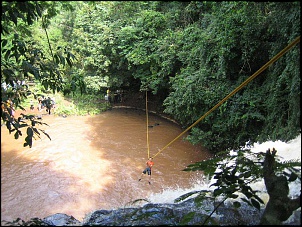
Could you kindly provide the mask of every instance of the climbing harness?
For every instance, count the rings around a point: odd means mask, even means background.
[[[267,68],[281,57],[286,53],[295,45],[300,42],[300,36],[299,36],[291,43],[276,55],[251,76],[235,89],[218,103],[201,117],[195,122],[185,130],[176,137],[164,147],[156,153],[153,157],[154,158],[155,157],[174,142],[183,135],[189,130],[196,125],[207,116],[221,105],[228,99],[231,97],[250,82],[257,76]],[[147,95],[146,97],[146,112],[147,110]],[[148,158],[149,156],[149,144],[148,146]],[[147,142],[148,140],[148,130],[147,132]],[[147,122],[148,120],[148,115],[147,117]],[[148,124],[147,126],[147,131],[148,129]]]

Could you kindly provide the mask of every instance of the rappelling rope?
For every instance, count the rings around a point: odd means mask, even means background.
[[[149,129],[149,122],[148,124],[149,119],[148,118],[148,104],[147,89],[146,91],[146,119],[147,133],[147,146],[148,156],[147,158],[151,157],[150,156],[149,141],[149,132],[148,127]]]
[[[183,135],[189,130],[196,125],[208,115],[221,105],[228,99],[236,93],[245,86],[257,76],[272,64],[276,61],[287,52],[295,45],[300,42],[300,36],[299,36],[291,43],[276,55],[251,76],[224,98],[211,109],[207,112],[194,123],[181,133],[164,147],[156,153],[153,157],[154,158],[155,157],[179,138]]]

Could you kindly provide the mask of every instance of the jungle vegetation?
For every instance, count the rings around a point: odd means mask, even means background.
[[[101,85],[105,80],[110,88],[124,89],[131,92],[142,91],[147,89],[163,102],[164,112],[170,115],[185,128],[192,124],[281,50],[300,35],[300,2],[210,2],[116,1],[68,1],[49,1],[7,2],[3,1],[2,6],[1,73],[1,82],[10,85],[8,90],[1,90],[2,103],[11,97],[17,108],[30,92],[24,87],[16,87],[17,81],[34,81],[54,92],[75,92],[83,94],[99,95],[102,90]],[[300,133],[300,49],[298,44],[244,88],[236,94],[192,129],[187,139],[194,144],[200,143],[214,153],[243,146],[248,142],[275,140],[289,141]]]

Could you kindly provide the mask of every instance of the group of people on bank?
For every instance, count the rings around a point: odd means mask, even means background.
[[[51,111],[54,107],[55,109],[55,98],[53,98],[47,97],[49,98],[43,97],[39,97],[38,100],[38,104],[37,108],[40,112],[44,109],[46,109],[46,112],[49,114],[51,114]],[[33,110],[34,110],[34,105],[32,99],[31,101],[31,105],[30,109]]]
[[[106,92],[105,99],[105,101],[108,101],[110,103],[119,103],[123,102],[123,91],[121,90],[116,90],[116,91],[112,93],[110,89],[108,88]]]

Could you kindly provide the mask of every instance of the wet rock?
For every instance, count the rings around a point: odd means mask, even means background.
[[[96,225],[101,226],[153,226],[196,225],[259,225],[261,216],[263,213],[263,208],[259,211],[255,208],[245,205],[242,206],[238,209],[224,205],[220,207],[212,214],[211,214],[214,209],[214,205],[212,201],[206,199],[201,202],[197,202],[193,199],[189,199],[181,203],[167,204],[147,204],[141,207],[131,208],[123,208],[112,210],[97,210],[86,216],[82,223],[74,218],[74,217],[59,213],[54,215],[49,216],[43,219],[43,223],[54,226],[92,226]],[[283,224],[286,225],[298,225],[301,223],[299,214],[290,222]]]
[[[82,225],[81,222],[76,219],[72,216],[69,216],[65,214],[59,213],[56,214],[48,216],[47,217],[43,219],[43,222],[49,225],[54,226],[80,226]]]
[[[98,210],[94,212],[84,220],[83,225],[115,226],[148,226],[171,225],[202,225],[209,215],[211,210],[214,208],[210,203],[205,203],[201,206],[196,204],[193,199],[191,199],[179,204],[146,204],[145,206],[138,208],[123,208],[109,211],[105,210]],[[209,220],[206,224],[209,225],[227,225],[248,224],[258,224],[260,219],[260,213],[254,209],[247,217],[244,213],[248,211],[237,212],[239,211],[232,209],[223,208],[218,210]]]

